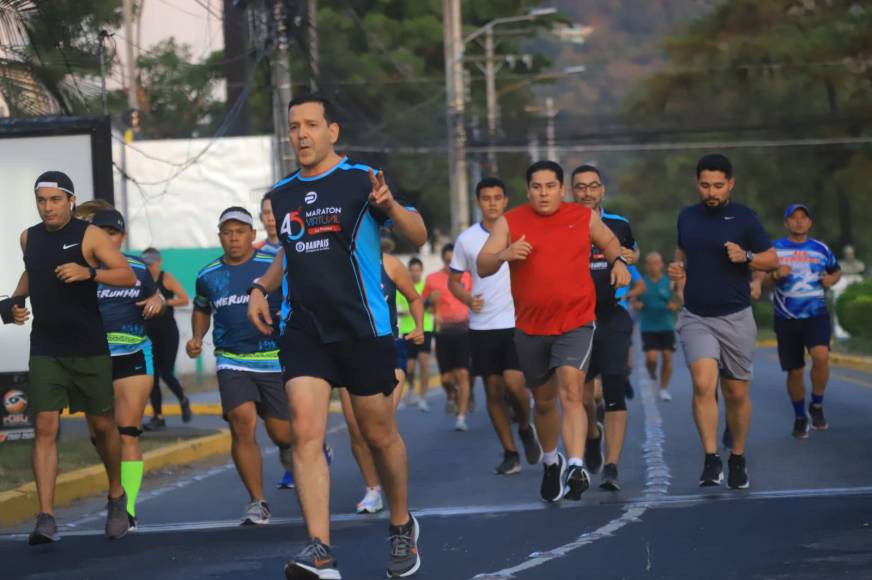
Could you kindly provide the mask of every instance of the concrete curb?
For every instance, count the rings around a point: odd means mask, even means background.
[[[220,403],[192,403],[191,408],[194,415],[211,416],[222,416],[222,409]],[[181,409],[178,404],[163,405],[163,416],[181,416]],[[341,405],[338,401],[331,401],[330,408],[330,413],[342,413]],[[74,418],[83,418],[81,414],[70,415],[67,408],[62,412],[61,419]],[[144,413],[144,417],[148,417],[153,414],[152,407],[147,405]]]
[[[231,441],[229,430],[223,429],[219,433],[172,444],[144,453],[144,467],[146,473],[163,467],[188,464],[218,454],[229,453]],[[103,465],[94,465],[72,471],[58,476],[55,491],[55,507],[63,506],[83,497],[94,496],[107,490],[108,484]],[[38,508],[35,482],[31,482],[12,490],[0,493],[0,525],[7,526],[16,524],[34,516]]]

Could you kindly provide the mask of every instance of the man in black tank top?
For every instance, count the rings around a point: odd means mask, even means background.
[[[106,232],[72,216],[75,199],[73,182],[62,172],[50,171],[39,176],[34,187],[37,208],[42,222],[25,230],[19,237],[26,267],[14,292],[13,297],[30,297],[33,317],[29,366],[30,410],[35,419],[36,434],[33,455],[33,468],[38,491],[39,511],[35,528],[29,539],[30,544],[48,543],[58,539],[52,501],[57,471],[57,439],[60,411],[69,406],[71,413],[84,411],[97,448],[106,468],[109,484],[106,530],[107,538],[122,538],[128,531],[126,500],[120,478],[120,438],[113,416],[112,368],[106,336],[97,303],[97,283],[126,287],[134,286],[137,280],[125,257],[112,246]],[[13,308],[14,323],[22,325],[30,318],[27,308],[17,306]]]

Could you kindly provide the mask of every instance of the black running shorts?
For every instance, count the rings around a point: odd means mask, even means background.
[[[469,335],[467,330],[460,332],[436,332],[435,339],[436,357],[440,373],[444,373],[455,370],[462,369],[469,369],[470,363],[470,356]]]
[[[515,328],[506,329],[480,330],[470,330],[469,335],[472,369],[472,375],[486,378],[493,375],[499,375],[508,370],[521,370],[514,341]]]

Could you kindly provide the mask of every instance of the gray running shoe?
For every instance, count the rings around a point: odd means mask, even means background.
[[[120,539],[126,536],[129,530],[130,524],[128,517],[127,506],[127,496],[125,492],[118,498],[114,499],[110,497],[107,503],[107,517],[105,527],[105,534],[108,539]]]
[[[828,423],[824,415],[823,410],[821,405],[809,405],[809,412],[811,419],[812,427],[816,430],[824,430],[828,429]]]
[[[28,541],[28,545],[37,545],[55,542],[61,540],[58,533],[56,521],[53,515],[45,513],[41,513],[37,515],[36,522],[34,529],[29,536]]]
[[[618,476],[618,470],[616,465],[611,463],[604,466],[600,485],[599,487],[604,490],[611,491],[619,491],[621,488]]]
[[[248,503],[240,520],[240,525],[261,525],[268,524],[271,518],[271,514],[267,503],[261,500]]]
[[[496,467],[495,471],[497,475],[509,475],[519,473],[521,470],[521,466],[519,454],[516,452],[508,451],[504,451],[504,458],[500,465]]]
[[[543,451],[534,426],[531,423],[527,430],[519,429],[518,433],[524,448],[525,458],[528,464],[535,465],[542,461]]]
[[[330,547],[322,543],[319,538],[314,538],[309,544],[305,546],[299,554],[291,559],[285,566],[284,571],[287,580],[309,580],[313,579],[326,580],[341,580],[341,575],[338,569],[338,562],[331,552]]]
[[[401,527],[389,526],[389,538],[391,546],[391,552],[387,570],[387,577],[394,578],[410,577],[420,569],[421,562],[417,547],[420,531],[419,523],[411,513],[409,523]]]

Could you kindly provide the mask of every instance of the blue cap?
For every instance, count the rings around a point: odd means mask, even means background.
[[[796,204],[790,204],[786,209],[784,215],[785,220],[792,216],[796,211],[801,209],[806,213],[809,218],[811,218],[811,213],[809,209],[806,205],[802,204],[794,203]]]

